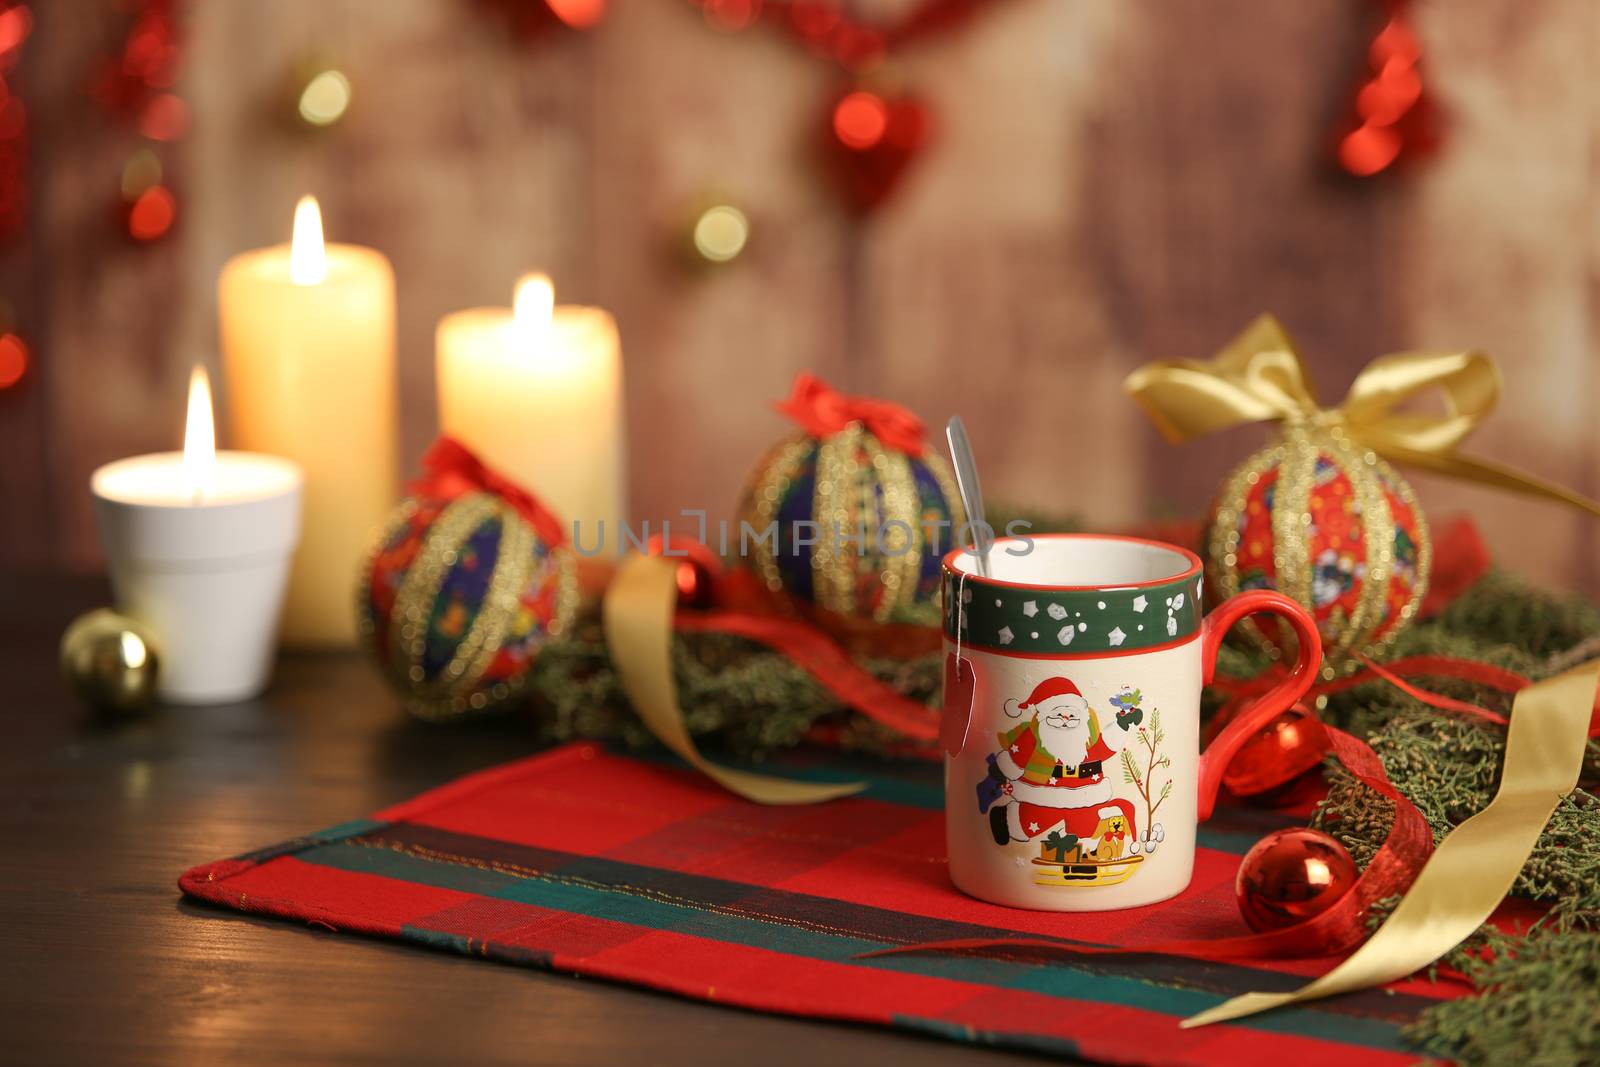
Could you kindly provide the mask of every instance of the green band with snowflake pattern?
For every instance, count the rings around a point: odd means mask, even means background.
[[[1100,589],[1062,589],[994,583],[972,574],[957,574],[946,568],[943,574],[943,624],[946,635],[964,646],[1006,654],[1074,657],[1126,653],[1183,643],[1198,634],[1201,621],[1201,576],[1195,572],[1158,583]]]

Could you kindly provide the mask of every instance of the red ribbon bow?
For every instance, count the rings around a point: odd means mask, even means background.
[[[478,456],[456,439],[442,434],[422,457],[424,475],[409,485],[408,490],[412,495],[442,499],[452,499],[469,492],[487,492],[498,496],[534,527],[547,546],[553,547],[566,543],[563,523],[525,488],[485,465]]]
[[[886,447],[914,457],[922,456],[925,446],[925,426],[918,417],[900,405],[876,399],[843,394],[812,374],[803,372],[796,376],[789,399],[774,405],[775,409],[790,418],[812,436],[821,438],[841,431],[857,421]]]

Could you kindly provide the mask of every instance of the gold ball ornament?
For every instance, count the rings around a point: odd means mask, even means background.
[[[1271,588],[1292,597],[1314,615],[1324,640],[1324,677],[1335,678],[1360,666],[1355,655],[1376,656],[1387,650],[1418,612],[1428,584],[1433,553],[1426,520],[1409,484],[1382,457],[1350,440],[1341,428],[1304,420],[1287,423],[1280,439],[1246,459],[1228,476],[1214,504],[1205,540],[1206,588],[1217,601],[1248,589]],[[1270,621],[1246,620],[1241,629],[1276,657],[1288,656],[1293,636]]]
[[[60,664],[63,677],[75,694],[93,709],[104,712],[131,713],[147,709],[154,701],[159,670],[159,657],[148,631],[137,622],[110,609],[99,609],[80,616],[67,627],[60,644]]]
[[[450,499],[411,497],[402,503],[368,562],[358,601],[358,624],[362,635],[408,710],[419,718],[437,721],[461,718],[509,706],[523,696],[538,650],[570,629],[578,601],[575,559],[569,546],[548,544],[509,502],[490,492],[468,492]]]

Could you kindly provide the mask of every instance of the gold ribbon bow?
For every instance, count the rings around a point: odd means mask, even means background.
[[[1335,429],[1389,460],[1468,481],[1557,500],[1600,517],[1600,504],[1557,484],[1510,467],[1459,454],[1455,449],[1492,410],[1501,390],[1500,370],[1488,356],[1476,351],[1390,354],[1376,359],[1360,372],[1340,406],[1321,410],[1300,357],[1288,335],[1274,317],[1264,313],[1211,360],[1158,361],[1136,369],[1124,382],[1124,390],[1143,408],[1169,442],[1180,443],[1243,424],[1270,421],[1300,422]],[[1402,404],[1435,391],[1443,401],[1443,413],[1401,410]]]

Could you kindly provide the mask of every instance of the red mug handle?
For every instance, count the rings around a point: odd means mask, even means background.
[[[1321,663],[1321,640],[1314,619],[1299,603],[1280,593],[1269,590],[1252,590],[1230,597],[1204,618],[1202,625],[1202,655],[1203,683],[1209,685],[1213,680],[1217,654],[1225,634],[1239,619],[1265,611],[1283,616],[1298,636],[1298,659],[1286,677],[1236,715],[1200,756],[1198,778],[1198,817],[1202,822],[1211,816],[1227,765],[1244,743],[1305,695],[1316,676]]]

